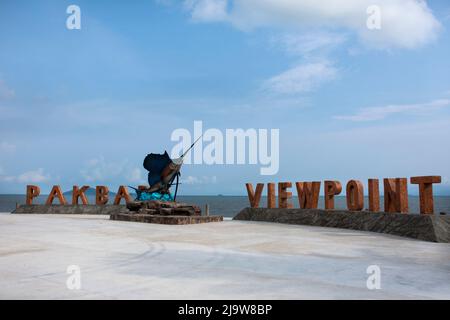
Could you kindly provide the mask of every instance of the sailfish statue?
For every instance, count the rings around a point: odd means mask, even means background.
[[[166,151],[162,154],[156,154],[152,153],[147,155],[143,162],[144,169],[148,170],[148,178],[149,188],[139,188],[129,187],[136,191],[137,195],[136,200],[142,201],[151,200],[176,201],[176,198],[178,190],[180,171],[185,156],[202,137],[201,135],[179,158],[171,159]],[[170,192],[170,187],[175,184],[175,188],[174,197]],[[175,178],[176,182],[174,183]]]

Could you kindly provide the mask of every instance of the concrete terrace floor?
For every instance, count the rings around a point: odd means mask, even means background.
[[[250,222],[229,221],[199,225],[173,226],[113,221],[108,220],[108,216],[26,215],[0,214],[0,299],[437,299],[450,299],[450,245],[426,242],[373,233],[316,227]],[[366,283],[368,276],[366,270],[369,265],[378,265],[381,269],[381,290],[367,290]],[[69,290],[65,284],[69,276],[66,272],[68,265],[78,265],[81,269],[81,290]]]

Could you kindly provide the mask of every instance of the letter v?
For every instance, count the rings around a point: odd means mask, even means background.
[[[247,192],[251,207],[254,208],[258,208],[259,206],[260,201],[264,185],[263,183],[258,183],[256,187],[256,192],[254,192],[253,187],[254,186],[250,183],[246,183]]]

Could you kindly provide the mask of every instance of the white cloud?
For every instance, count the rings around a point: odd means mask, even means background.
[[[318,58],[316,56],[322,56],[346,41],[346,36],[341,34],[321,31],[323,32],[314,32],[301,34],[289,33],[276,37],[272,38],[272,43],[279,44],[290,54],[295,56],[310,57]]]
[[[108,161],[102,156],[86,161],[85,165],[80,171],[82,177],[88,182],[108,182],[120,180],[125,180],[132,183],[142,184],[146,182],[142,175],[142,170],[136,167],[134,167],[126,160],[119,162],[112,161]]]
[[[450,106],[450,99],[439,99],[441,100],[436,100],[426,103],[413,104],[397,105],[390,105],[378,107],[374,107],[364,108],[360,109],[360,111],[353,115],[343,116],[335,116],[334,118],[339,120],[360,121],[372,121],[381,120],[391,115],[396,114],[410,114],[421,115],[428,114],[439,109]]]
[[[39,168],[39,169],[32,171],[30,171],[23,173],[17,177],[17,182],[22,183],[34,183],[45,182],[50,180],[50,175],[44,173],[44,169],[43,168]]]
[[[142,170],[138,168],[132,168],[129,173],[128,177],[128,181],[136,183],[140,183],[145,182],[145,181],[142,176]]]
[[[11,176],[1,175],[5,172],[1,171],[0,174],[0,180],[6,182],[27,183],[38,183],[50,181],[51,177],[50,175],[45,173],[43,168],[38,168],[38,169],[25,172],[17,176]]]
[[[13,144],[9,143],[5,141],[1,141],[0,144],[0,153],[14,153],[16,149],[16,146]]]
[[[14,97],[15,95],[15,91],[7,86],[5,82],[1,79],[0,80],[0,99],[10,99]]]
[[[106,161],[103,156],[99,156],[101,157],[91,159],[87,161],[85,166],[80,172],[82,176],[87,182],[104,181],[108,181],[112,178],[116,177],[124,173],[124,170],[126,163],[125,161],[121,163]]]
[[[192,20],[202,22],[226,22],[241,30],[248,31],[259,28],[273,28],[280,36],[272,37],[272,43],[279,44],[290,54],[298,57],[300,62],[292,68],[266,81],[263,87],[272,91],[285,94],[296,94],[312,91],[323,83],[336,78],[338,70],[333,66],[328,57],[329,52],[355,35],[367,48],[387,49],[396,48],[411,49],[423,46],[435,40],[442,27],[424,0],[343,0],[330,0],[326,1],[308,0],[183,0],[183,7],[190,12]],[[374,13],[368,9],[376,6],[380,9],[380,29],[368,29],[368,22]],[[349,54],[360,52],[361,48],[353,42],[348,50]],[[166,4],[172,1],[166,0]]]
[[[328,62],[320,62],[301,64],[295,67],[269,79],[265,82],[264,87],[273,92],[283,94],[297,94],[312,91],[322,84],[335,78],[337,74],[337,69]]]
[[[223,21],[227,19],[227,0],[185,0],[184,4],[187,9],[191,11],[192,19],[198,21]]]
[[[288,33],[272,38],[272,44],[279,45],[290,55],[297,57],[302,61],[290,69],[264,82],[263,88],[281,94],[299,94],[312,91],[316,89],[322,84],[336,78],[339,70],[333,65],[327,57],[331,51],[346,41],[347,37],[341,34],[321,31],[313,31],[313,32],[301,34]]]
[[[449,178],[445,176],[444,175],[441,179],[441,184],[444,185],[450,185],[450,178]]]
[[[328,56],[331,50],[342,44],[353,34],[359,38],[360,42],[371,48],[385,49],[396,48],[410,49],[422,46],[434,40],[438,35],[441,25],[428,7],[426,2],[421,0],[377,0],[374,4],[373,0],[331,0],[327,1],[307,0],[184,0],[184,7],[190,11],[193,20],[207,22],[226,22],[241,30],[248,31],[257,28],[273,27],[281,36],[272,38],[272,43],[279,44],[290,54],[300,58],[301,62],[292,68],[266,81],[263,87],[279,94],[297,94],[312,91],[318,88],[321,84],[336,78],[338,70],[329,62]],[[366,25],[372,13],[366,10],[373,5],[380,7],[381,29],[370,30]],[[353,42],[351,52],[358,52],[358,47]]]
[[[356,33],[363,42],[370,46],[381,48],[415,48],[426,44],[435,39],[441,26],[428,7],[426,2],[421,0],[377,0],[374,4],[374,0],[331,0],[327,1],[307,0],[185,0],[186,7],[190,10],[193,19],[201,21],[228,21],[239,29],[250,30],[255,28],[272,26],[297,30],[307,27],[334,29],[345,29]],[[375,4],[381,8],[381,30],[368,30],[366,23],[369,16],[366,11],[368,7]]]
[[[213,184],[217,183],[217,177],[215,176],[210,176],[212,177],[207,176],[203,176],[199,177],[195,176],[187,176],[186,178],[182,178],[180,182],[183,184],[193,185],[198,184]]]

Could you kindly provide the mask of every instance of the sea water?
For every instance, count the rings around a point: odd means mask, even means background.
[[[247,196],[178,196],[177,201],[191,204],[195,204],[201,207],[203,212],[206,204],[209,204],[209,211],[211,215],[222,215],[226,217],[233,217],[242,209],[249,206],[249,201]],[[15,209],[16,204],[25,204],[25,195],[0,195],[0,212],[10,212]],[[435,213],[445,212],[450,215],[450,196],[435,196],[434,201]],[[409,213],[419,213],[419,196],[409,196]],[[346,209],[346,198],[342,195],[335,198],[335,209]],[[33,200],[37,204],[44,204],[46,200],[47,196],[40,196]],[[267,204],[267,197],[261,197],[260,206],[264,208]],[[292,201],[295,208],[299,207],[298,197],[293,196]],[[87,196],[89,203],[95,204],[95,196]],[[324,200],[322,196],[319,199],[319,208],[324,208]],[[383,209],[383,197],[380,197],[380,208]],[[368,208],[368,198],[365,196],[365,208]],[[110,204],[114,200],[110,196]],[[66,200],[71,201],[70,196]],[[59,201],[55,199],[55,205]]]

